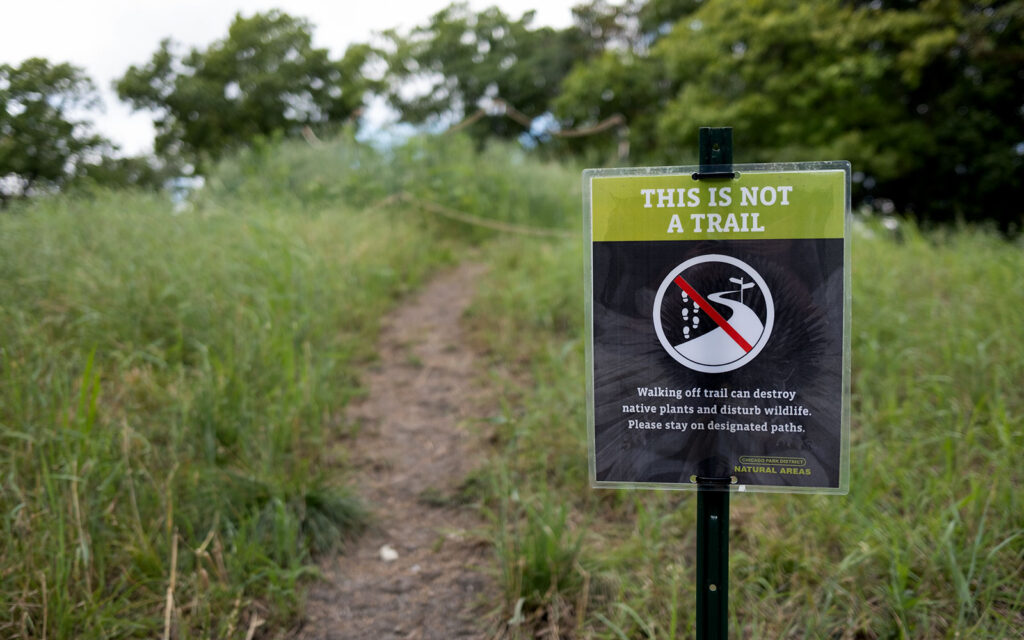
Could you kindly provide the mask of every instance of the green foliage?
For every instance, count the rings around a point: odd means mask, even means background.
[[[98,99],[94,85],[82,70],[67,63],[53,64],[43,58],[29,58],[16,67],[8,64],[0,64],[0,207],[11,197],[23,197],[34,191],[62,185],[78,172],[85,156],[106,149],[109,143],[89,131],[86,123],[78,118],[79,112],[97,106]]]
[[[213,188],[211,203],[219,203],[222,197],[243,199],[255,206],[284,202],[300,203],[302,207],[314,209],[341,201],[355,207],[379,207],[387,197],[400,192],[412,195],[413,203],[401,203],[401,209],[420,216],[434,216],[414,203],[430,202],[487,219],[543,228],[565,229],[577,227],[581,221],[578,215],[580,193],[576,170],[562,164],[540,161],[515,144],[495,142],[478,151],[472,140],[463,136],[424,136],[411,139],[405,145],[382,152],[356,143],[328,144],[314,147],[298,142],[280,145],[258,144],[242,152],[230,162],[224,163],[208,178]],[[479,240],[496,236],[494,231],[457,222],[442,222],[444,228],[461,237]]]
[[[371,357],[379,318],[398,296],[450,255],[450,242],[434,234],[428,219],[381,210],[363,214],[333,202],[308,210],[296,200],[268,204],[215,194],[176,214],[156,196],[95,193],[88,199],[50,198],[0,220],[0,457],[5,471],[0,486],[0,574],[0,636],[59,638],[159,637],[171,572],[176,574],[174,622],[177,637],[240,637],[255,612],[283,626],[301,605],[300,581],[311,575],[310,554],[336,546],[359,530],[367,515],[342,486],[332,443],[348,430],[341,411],[358,390],[357,368]],[[177,567],[170,561],[177,538]]]
[[[594,638],[682,638],[692,634],[694,512],[692,497],[666,492],[590,491],[587,481],[580,242],[523,239],[437,217],[406,202],[381,202],[396,191],[492,220],[563,229],[579,229],[579,171],[538,161],[510,144],[477,149],[469,138],[420,138],[384,153],[345,139],[320,145],[262,140],[210,172],[207,187],[179,212],[152,195],[93,192],[87,198],[53,197],[0,220],[0,479],[0,635],[33,638],[159,637],[169,585],[175,575],[173,631],[178,637],[244,637],[248,621],[270,614],[273,630],[286,629],[299,610],[313,555],[357,533],[368,515],[342,484],[333,437],[352,431],[343,419],[345,404],[360,392],[357,373],[372,357],[379,317],[432,271],[472,243],[488,242],[489,275],[469,315],[477,340],[498,364],[490,374],[502,393],[503,408],[494,418],[496,460],[468,482],[461,500],[479,499],[490,514],[509,636],[532,637],[539,628]],[[988,231],[967,227],[926,233],[905,222],[895,234],[876,224],[859,225],[854,247],[854,415],[851,493],[848,497],[740,495],[733,500],[732,625],[741,637],[1014,637],[1021,624],[1024,523],[1020,501],[1024,358],[1017,334],[1023,249]]]
[[[503,99],[531,119],[552,114],[561,129],[586,128],[619,113],[628,123],[632,165],[693,163],[696,131],[699,126],[733,126],[738,163],[847,158],[855,166],[855,202],[886,211],[897,209],[934,221],[995,220],[1003,231],[1020,230],[1023,213],[1018,176],[1024,169],[1024,127],[1019,96],[1024,94],[1024,77],[1018,71],[1024,59],[1024,0],[907,2],[688,0],[596,0],[574,8],[575,25],[562,31],[529,28],[530,13],[516,22],[495,9],[474,13],[464,4],[452,5],[404,37],[391,32],[393,50],[389,57],[390,99],[407,122],[437,122],[465,117],[483,105],[492,117],[464,124],[475,138],[520,136],[525,122],[519,113],[512,120],[494,99]],[[608,164],[613,145],[608,134],[554,141],[542,133],[534,139],[559,155],[569,154]],[[403,90],[412,79],[428,87],[411,98]]]
[[[636,15],[642,3],[635,0],[627,0],[621,5],[612,4],[604,0],[594,0],[586,4],[577,5],[572,9],[574,28],[582,33],[589,43],[589,54],[595,55],[609,49],[618,49],[639,50],[643,48]]]
[[[496,534],[495,549],[507,603],[514,603],[513,613],[541,609],[552,603],[579,595],[584,577],[577,562],[582,542],[582,532],[568,521],[569,510],[565,504],[555,506],[556,501],[552,496],[539,495],[534,503],[520,504],[514,495],[501,501],[498,516],[495,521]],[[550,615],[556,615],[561,606],[550,608]],[[515,510],[511,512],[506,511],[511,505]]]
[[[640,30],[647,38],[652,43],[671,31],[675,24],[701,7],[705,0],[649,0],[641,2],[636,12]]]
[[[278,133],[295,136],[305,125],[322,130],[335,129],[358,114],[367,93],[377,85],[362,72],[372,50],[364,45],[350,46],[341,60],[332,60],[326,49],[312,47],[310,23],[275,10],[247,17],[236,15],[226,38],[178,59],[169,40],[164,40],[147,65],[131,67],[117,83],[118,94],[135,108],[157,111],[155,150],[169,156],[179,155],[194,163],[219,156],[258,137]]]
[[[848,496],[735,495],[732,505],[730,624],[738,637],[880,638],[939,637],[1005,638],[1018,636],[1024,597],[1019,579],[1024,571],[1024,522],[1018,488],[1024,480],[1018,458],[1024,442],[1024,397],[1018,381],[1024,377],[1024,355],[1018,337],[1024,251],[995,233],[968,227],[925,233],[904,222],[896,234],[874,223],[858,225],[854,246],[852,490]],[[493,474],[498,478],[485,501],[495,513],[520,514],[494,531],[506,591],[505,616],[532,624],[521,636],[550,627],[552,612],[559,611],[562,634],[598,638],[679,638],[693,635],[695,502],[690,493],[590,490],[587,482],[582,340],[581,253],[577,242],[507,242],[494,251],[495,266],[469,316],[478,338],[511,372],[496,379],[503,387],[505,410],[495,419],[498,441]],[[513,568],[543,565],[549,547],[533,550],[540,532],[562,541],[561,550],[582,534],[582,545],[574,562],[576,583],[559,578],[559,589],[534,588],[545,597],[529,606]],[[538,505],[566,528],[545,530],[520,505]],[[529,559],[508,563],[514,549]]]
[[[287,629],[301,610],[302,584],[313,576],[312,555],[341,545],[363,527],[369,514],[344,487],[343,442],[355,429],[344,420],[345,405],[360,392],[358,373],[372,359],[379,321],[395,301],[468,244],[493,238],[496,232],[434,217],[404,204],[384,206],[380,200],[398,188],[484,218],[563,228],[578,218],[577,171],[529,160],[523,152],[500,144],[479,154],[467,138],[424,138],[386,153],[344,139],[314,147],[303,142],[261,143],[214,168],[204,189],[178,211],[154,194],[93,191],[86,197],[60,196],[24,206],[20,215],[0,218],[0,465],[0,536],[0,636],[72,638],[159,637],[163,629],[168,586],[175,575],[172,632],[178,637],[240,637],[257,614],[274,630]],[[573,562],[560,551],[572,541],[559,534],[552,543],[559,585],[574,583],[560,573]],[[536,526],[558,526],[557,512],[540,511]]]
[[[549,101],[558,93],[562,78],[587,49],[586,39],[578,31],[531,28],[534,12],[528,12],[515,21],[494,6],[474,14],[466,3],[455,3],[432,16],[427,25],[414,28],[407,36],[394,31],[387,32],[394,50],[388,58],[391,83],[388,99],[406,121],[416,123],[436,121],[445,117],[461,118],[486,105],[489,98],[501,98],[532,119],[547,111]],[[477,124],[471,131],[480,138],[487,134],[515,138],[524,132],[523,125],[504,118],[493,118]],[[407,98],[405,84],[427,85],[418,95]]]
[[[1024,1],[1005,2],[962,2],[933,10],[943,24],[937,32],[921,37],[912,49],[902,54],[911,60],[909,65],[921,67],[920,77],[904,78],[910,89],[906,107],[923,120],[931,136],[904,152],[916,160],[911,169],[891,184],[892,198],[925,219],[942,219],[954,215],[976,220],[993,219],[1003,228],[1024,228],[1024,213],[1018,176],[1024,171],[1024,120],[1021,103],[1012,97],[1024,94],[1024,77],[1019,71],[1024,62]],[[955,43],[951,43],[949,31],[955,31]]]
[[[629,129],[629,142],[634,154],[649,161],[654,157],[652,152],[661,147],[657,124],[670,98],[678,90],[679,80],[666,72],[662,58],[651,55],[651,46],[668,33],[680,18],[695,11],[702,3],[691,0],[627,0],[621,4],[612,4],[604,0],[595,1],[573,8],[574,28],[588,37],[593,44],[590,57],[577,62],[563,80],[560,92],[548,106],[563,129],[586,128],[615,115],[625,116]],[[590,165],[608,165],[610,145],[608,135],[565,139],[560,146],[587,159]],[[670,164],[681,164],[681,158],[673,158]]]
[[[572,123],[593,122],[615,111],[626,114],[639,163],[680,164],[694,160],[695,132],[699,126],[733,126],[738,162],[839,158],[851,160],[857,172],[855,199],[866,204],[892,202],[898,210],[913,211],[929,220],[994,219],[1005,231],[1020,227],[1023,213],[1017,176],[1024,170],[1024,122],[1019,115],[1024,79],[1018,71],[1024,58],[1024,2],[843,3],[835,0],[746,2],[739,0],[712,0],[702,3],[652,2],[621,15],[634,16],[651,47],[608,49],[596,65],[588,60],[569,73],[553,106],[556,116]]]
[[[128,157],[113,157],[106,154],[96,162],[91,162],[82,166],[81,175],[74,181],[73,186],[88,188],[122,189],[135,188],[150,190],[161,190],[167,181],[180,174],[181,168],[173,164],[157,162],[154,158],[144,156]]]
[[[693,132],[703,123],[728,123],[734,127],[738,156],[790,161],[810,157],[841,157],[880,179],[892,178],[898,169],[897,141],[920,134],[913,129],[901,131],[896,123],[900,110],[896,56],[925,25],[914,15],[899,21],[881,20],[868,12],[833,8],[827,2],[767,2],[752,6],[727,0],[719,0],[694,13],[687,28],[678,28],[657,45],[669,75],[684,80],[658,124],[664,151],[674,155],[693,148],[692,140],[678,132]]]
[[[533,26],[533,11],[514,18],[493,7],[475,12],[464,1],[451,4],[408,32],[386,31],[384,51],[365,44],[351,45],[339,60],[311,44],[311,23],[278,11],[235,17],[225,38],[180,56],[166,39],[147,63],[130,67],[117,84],[118,94],[136,109],[156,112],[156,150],[168,167],[204,170],[229,151],[310,130],[332,134],[357,121],[369,95],[384,95],[405,122],[437,128],[457,122],[482,147],[489,138],[518,139],[555,157],[584,159],[590,164],[611,164],[629,142],[632,165],[693,163],[697,127],[730,125],[735,130],[736,162],[843,159],[853,162],[855,203],[886,212],[897,210],[934,222],[994,220],[1003,232],[1019,232],[1024,222],[1019,175],[1024,171],[1024,124],[1019,96],[1024,95],[1024,0],[843,1],[839,0],[592,0],[573,9],[574,25],[564,29]],[[135,159],[110,159],[109,146],[68,115],[70,106],[90,106],[94,89],[76,68],[36,59],[0,71],[0,205],[11,197],[54,189],[85,173],[87,184],[148,186],[164,174]],[[590,133],[585,130],[615,115],[624,118],[625,126]],[[566,137],[543,130],[557,127]]]
[[[561,94],[551,103],[552,110],[559,116],[561,124],[566,128],[590,126],[616,114],[628,114],[630,146],[642,153],[658,147],[659,140],[656,134],[656,126],[665,106],[665,75],[657,62],[651,62],[632,51],[606,51],[583,65],[576,66],[564,79]],[[610,147],[608,136],[595,136],[569,140],[565,143],[568,148],[600,163],[606,163]]]

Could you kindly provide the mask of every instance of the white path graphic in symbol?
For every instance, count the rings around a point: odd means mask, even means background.
[[[744,356],[746,352],[723,328],[719,327],[714,330],[699,337],[673,346],[682,356],[697,362],[730,362]],[[726,298],[726,294],[735,293],[735,290],[708,294],[708,300],[728,306],[734,313],[725,320],[746,340],[752,344],[756,343],[764,330],[764,326],[755,312],[748,306],[740,302]]]

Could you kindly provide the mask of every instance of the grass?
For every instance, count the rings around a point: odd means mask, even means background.
[[[372,357],[378,319],[397,297],[421,280],[430,268],[451,260],[450,245],[419,224],[383,211],[368,217],[343,208],[298,214],[285,209],[261,210],[238,201],[235,208],[203,206],[176,215],[168,204],[149,197],[116,194],[90,200],[54,200],[0,221],[0,381],[0,453],[5,471],[0,498],[5,540],[1,554],[0,635],[26,637],[152,637],[163,630],[167,586],[175,580],[173,621],[178,637],[226,637],[257,613],[273,622],[289,619],[301,601],[295,585],[309,573],[310,553],[332,547],[359,530],[365,512],[331,473],[320,447],[342,425],[342,408],[358,392],[357,367]],[[259,599],[269,608],[258,613],[251,605]]]
[[[1020,341],[1024,261],[1021,245],[980,229],[965,228],[923,232],[905,223],[897,234],[870,223],[859,226],[854,248],[852,484],[849,496],[736,495],[732,501],[731,624],[735,638],[1024,638],[1024,507],[1019,496],[1023,473],[1018,459],[1024,443],[1024,349]],[[688,493],[594,490],[588,489],[583,384],[581,253],[578,241],[503,243],[470,318],[495,365],[493,374],[505,387],[506,409],[500,416],[489,509],[497,513],[520,512],[513,525],[499,520],[494,532],[500,567],[520,567],[545,585],[549,568],[538,559],[555,556],[576,575],[547,591],[528,586],[529,579],[503,569],[507,616],[518,623],[505,629],[514,638],[557,628],[564,637],[625,638],[684,638],[694,636],[695,499]],[[554,515],[569,528],[555,536],[545,520],[518,506]],[[530,550],[528,541],[544,535],[557,549]]]
[[[313,555],[343,545],[372,517],[345,486],[344,447],[330,445],[355,430],[343,419],[346,403],[361,394],[359,372],[373,357],[380,317],[435,270],[456,261],[461,249],[494,236],[494,232],[439,218],[402,202],[381,203],[396,191],[493,220],[557,227],[568,203],[576,204],[571,171],[536,162],[509,146],[478,151],[462,138],[423,139],[383,152],[344,138],[314,147],[294,142],[261,144],[220,165],[192,201],[177,209],[160,196],[99,192],[41,200],[0,218],[0,536],[0,636],[24,638],[107,638],[111,637],[242,638],[261,621],[263,635],[282,634],[302,611],[303,584],[315,574]]]
[[[282,636],[299,615],[316,553],[344,544],[373,516],[348,491],[343,447],[329,445],[354,431],[344,420],[345,405],[360,394],[359,371],[373,359],[379,319],[437,268],[457,261],[464,247],[483,244],[492,268],[468,317],[477,345],[491,357],[490,381],[501,390],[502,407],[492,418],[496,449],[455,498],[424,491],[425,503],[480,503],[488,518],[503,595],[498,625],[507,637],[677,638],[693,637],[695,500],[687,493],[590,490],[587,478],[583,383],[581,248],[578,240],[525,239],[441,218],[407,201],[381,203],[393,193],[504,222],[579,231],[578,171],[537,161],[509,146],[478,151],[462,138],[436,138],[381,152],[345,139],[315,147],[292,143],[259,145],[219,167],[204,190],[183,211],[154,196],[105,192],[44,200],[0,219],[0,637],[47,638],[242,638],[262,619],[264,636]],[[847,497],[738,495],[733,498],[731,621],[736,638],[1014,638],[1024,626],[1024,511],[1020,502],[1024,361],[1020,338],[1022,246],[974,228],[923,232],[905,223],[897,234],[868,223],[854,242],[854,411],[851,494]]]

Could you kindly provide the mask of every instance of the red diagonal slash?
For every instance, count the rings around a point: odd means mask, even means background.
[[[673,281],[694,300],[699,306],[702,309],[746,352],[750,352],[753,348],[739,333],[735,328],[731,326],[717,310],[706,300],[679,274]]]

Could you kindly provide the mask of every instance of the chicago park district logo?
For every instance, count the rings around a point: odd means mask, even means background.
[[[767,343],[774,324],[774,302],[763,277],[748,264],[734,257],[717,254],[708,254],[689,259],[676,267],[665,277],[657,292],[653,307],[653,323],[659,341],[673,359],[692,370],[710,373],[727,372],[743,366],[753,360]]]

